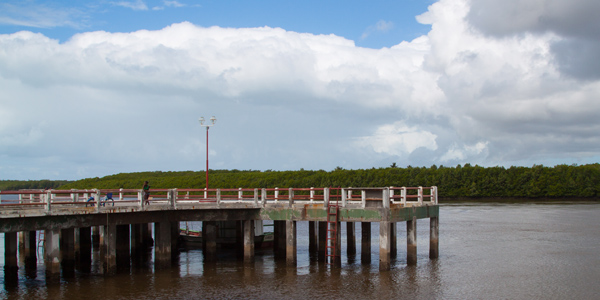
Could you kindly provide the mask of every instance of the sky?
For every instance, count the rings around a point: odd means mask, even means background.
[[[346,169],[443,165],[519,166],[596,163],[600,157],[600,2],[596,0],[453,0],[343,1],[204,1],[178,0],[68,1],[0,1],[0,180],[76,179],[98,177],[125,172],[206,170],[206,129],[197,121],[201,117],[218,119],[209,131],[209,169],[270,170],[330,170],[340,167]]]

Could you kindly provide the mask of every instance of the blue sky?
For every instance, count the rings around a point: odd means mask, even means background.
[[[477,0],[333,1],[297,2],[271,1],[27,1],[0,1],[0,179],[74,179],[103,176],[123,172],[205,170],[205,132],[197,118],[215,116],[218,122],[210,131],[210,169],[280,170],[390,167],[472,164],[488,166],[579,164],[596,163],[600,157],[600,21],[598,0]]]
[[[65,41],[77,33],[90,31],[127,32],[142,30],[157,30],[172,24],[186,21],[204,27],[216,26],[225,27],[279,27],[291,31],[316,34],[334,34],[355,41],[358,46],[374,48],[390,47],[404,40],[411,40],[428,32],[430,26],[418,23],[414,17],[424,12],[433,1],[428,0],[374,1],[195,1],[191,0],[171,1],[146,1],[4,1],[0,4],[1,14],[0,33],[11,33],[22,30],[28,30],[41,33],[49,37]]]

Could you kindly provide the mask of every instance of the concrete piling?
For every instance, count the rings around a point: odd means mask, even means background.
[[[356,242],[355,227],[355,223],[353,222],[346,222],[347,234],[347,254],[350,258],[356,255]]]
[[[417,221],[415,216],[413,219],[406,222],[407,232],[407,265],[415,265],[417,262]]]
[[[171,264],[171,223],[168,221],[164,221],[160,222],[155,222],[155,266],[162,268],[169,267]]]
[[[390,270],[391,264],[391,227],[390,222],[386,221],[382,221],[379,225],[380,226],[379,243],[379,270],[384,271]]]
[[[254,244],[255,235],[254,220],[244,220],[243,223],[243,228],[244,260],[245,263],[249,263],[253,262],[254,258],[255,251],[255,242]]]
[[[56,229],[44,230],[44,252],[45,256],[46,272],[52,274],[60,274],[60,247],[59,242],[60,230]]]
[[[363,264],[370,264],[371,262],[371,223],[369,222],[361,222],[361,260]]]
[[[439,230],[439,217],[431,217],[430,220],[430,241],[429,258],[432,259],[437,259],[439,256],[439,246],[438,242]]]
[[[289,266],[295,266],[297,263],[297,240],[296,221],[287,220],[285,221],[286,229],[286,264]]]

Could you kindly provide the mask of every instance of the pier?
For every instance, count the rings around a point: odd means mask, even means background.
[[[201,221],[203,225],[202,239],[205,259],[218,260],[217,222],[234,221],[238,224],[237,239],[245,262],[253,262],[255,249],[255,222],[269,220],[274,222],[274,237],[273,250],[278,257],[285,257],[286,265],[295,266],[297,262],[296,246],[297,242],[296,222],[307,221],[309,226],[309,252],[317,254],[320,261],[335,266],[341,266],[341,225],[345,223],[347,230],[347,252],[356,254],[356,225],[360,224],[360,243],[362,263],[371,263],[371,223],[379,222],[379,267],[382,272],[391,268],[391,258],[397,254],[397,223],[406,222],[406,264],[417,264],[417,220],[430,218],[429,258],[438,258],[439,211],[437,187],[426,187],[334,188],[174,189],[151,189],[149,201],[144,201],[143,190],[131,189],[44,190],[0,191],[0,195],[14,195],[15,200],[0,202],[0,230],[5,236],[5,272],[19,269],[17,254],[25,255],[25,261],[36,260],[38,246],[42,245],[47,274],[60,273],[60,265],[78,260],[91,260],[91,247],[100,247],[103,273],[113,274],[119,264],[128,264],[136,251],[154,242],[155,268],[171,266],[171,256],[177,249],[177,242],[180,232],[180,222]]]

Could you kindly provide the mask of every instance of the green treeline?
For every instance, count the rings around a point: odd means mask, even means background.
[[[540,198],[583,197],[587,198],[600,196],[600,164],[578,165],[560,165],[553,167],[538,165],[531,167],[484,167],[467,164],[463,166],[449,167],[442,166],[397,168],[393,167],[375,169],[345,170],[339,167],[332,171],[311,171],[307,170],[291,171],[267,171],[213,170],[209,172],[211,188],[269,188],[278,187],[282,188],[295,187],[373,187],[396,186],[438,186],[440,197],[450,198],[465,197],[521,197]],[[158,172],[123,173],[99,178],[89,178],[68,183],[60,187],[61,189],[108,188],[141,188],[145,180],[149,181],[152,188],[205,188],[205,173],[192,171],[172,172]]]
[[[33,189],[54,189],[71,182],[66,180],[30,180],[26,181],[8,180],[0,180],[0,191],[5,190]]]

